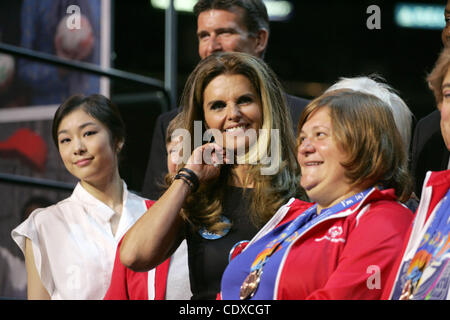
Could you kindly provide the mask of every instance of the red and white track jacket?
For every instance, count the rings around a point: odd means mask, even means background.
[[[380,299],[387,280],[393,270],[395,262],[401,252],[404,239],[413,218],[412,212],[403,205],[396,201],[394,189],[380,190],[374,188],[363,200],[348,209],[333,215],[305,231],[298,239],[294,241],[286,251],[278,271],[273,299]],[[294,219],[312,204],[307,204],[299,200],[291,200],[288,204],[281,208],[277,213],[261,230],[252,241],[256,241],[270,231],[284,223]]]

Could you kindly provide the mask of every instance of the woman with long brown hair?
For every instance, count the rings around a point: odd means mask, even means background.
[[[120,248],[120,255],[123,264],[134,270],[142,271],[150,269],[162,262],[176,249],[183,238],[187,238],[191,285],[194,299],[214,299],[219,291],[222,273],[228,262],[228,255],[235,242],[251,239],[262,225],[270,219],[280,206],[293,196],[301,196],[300,188],[296,185],[300,174],[295,157],[295,144],[289,116],[281,86],[273,73],[262,60],[244,53],[223,53],[203,59],[190,76],[185,87],[182,103],[183,130],[187,133],[183,139],[183,162],[172,184],[162,196],[126,235]],[[214,138],[214,142],[195,147],[196,136]]]

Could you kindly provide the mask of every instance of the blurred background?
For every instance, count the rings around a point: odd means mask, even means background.
[[[25,298],[26,276],[21,252],[11,240],[10,233],[34,208],[48,205],[69,196],[76,181],[64,168],[51,137],[51,119],[58,105],[73,93],[103,93],[119,106],[128,128],[127,147],[121,169],[121,175],[133,191],[140,192],[147,163],[155,120],[159,114],[176,106],[186,79],[200,59],[197,52],[196,20],[192,12],[194,1],[186,0],[175,1],[175,11],[170,24],[173,28],[170,35],[166,30],[168,0],[136,0],[130,1],[101,0],[1,0],[0,8],[0,298]],[[415,122],[435,109],[434,99],[425,81],[442,48],[441,31],[444,26],[444,0],[402,1],[325,1],[266,1],[271,17],[271,32],[265,59],[279,77],[286,91],[291,94],[307,98],[315,98],[341,77],[377,74],[396,90],[408,105],[416,117]],[[380,10],[379,29],[369,29],[367,23],[374,12],[367,13],[367,8],[375,4]],[[81,16],[81,31],[68,34],[62,26],[76,23]],[[168,52],[166,38],[170,40],[172,53]]]

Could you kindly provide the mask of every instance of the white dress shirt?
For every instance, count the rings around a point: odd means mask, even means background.
[[[13,230],[11,234],[13,239],[25,254],[25,241],[27,237],[31,240],[36,268],[43,284],[52,299],[102,299],[109,287],[117,245],[124,234],[147,209],[144,199],[128,191],[125,182],[123,190],[123,209],[115,236],[111,229],[111,218],[116,214],[111,208],[90,194],[78,183],[70,197],[50,207],[35,210],[28,219]]]

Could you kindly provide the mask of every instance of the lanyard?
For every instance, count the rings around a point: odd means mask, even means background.
[[[321,214],[317,216],[317,204],[308,209],[289,224],[289,226],[283,231],[280,230],[281,234],[267,244],[261,252],[257,256],[251,266],[249,274],[241,287],[241,291],[240,295],[241,299],[251,298],[256,291],[259,283],[262,272],[264,266],[272,255],[281,248],[282,244],[286,242],[293,242],[308,229],[331,216],[352,206],[362,200],[373,188],[369,188],[342,201],[329,208],[322,210]]]

